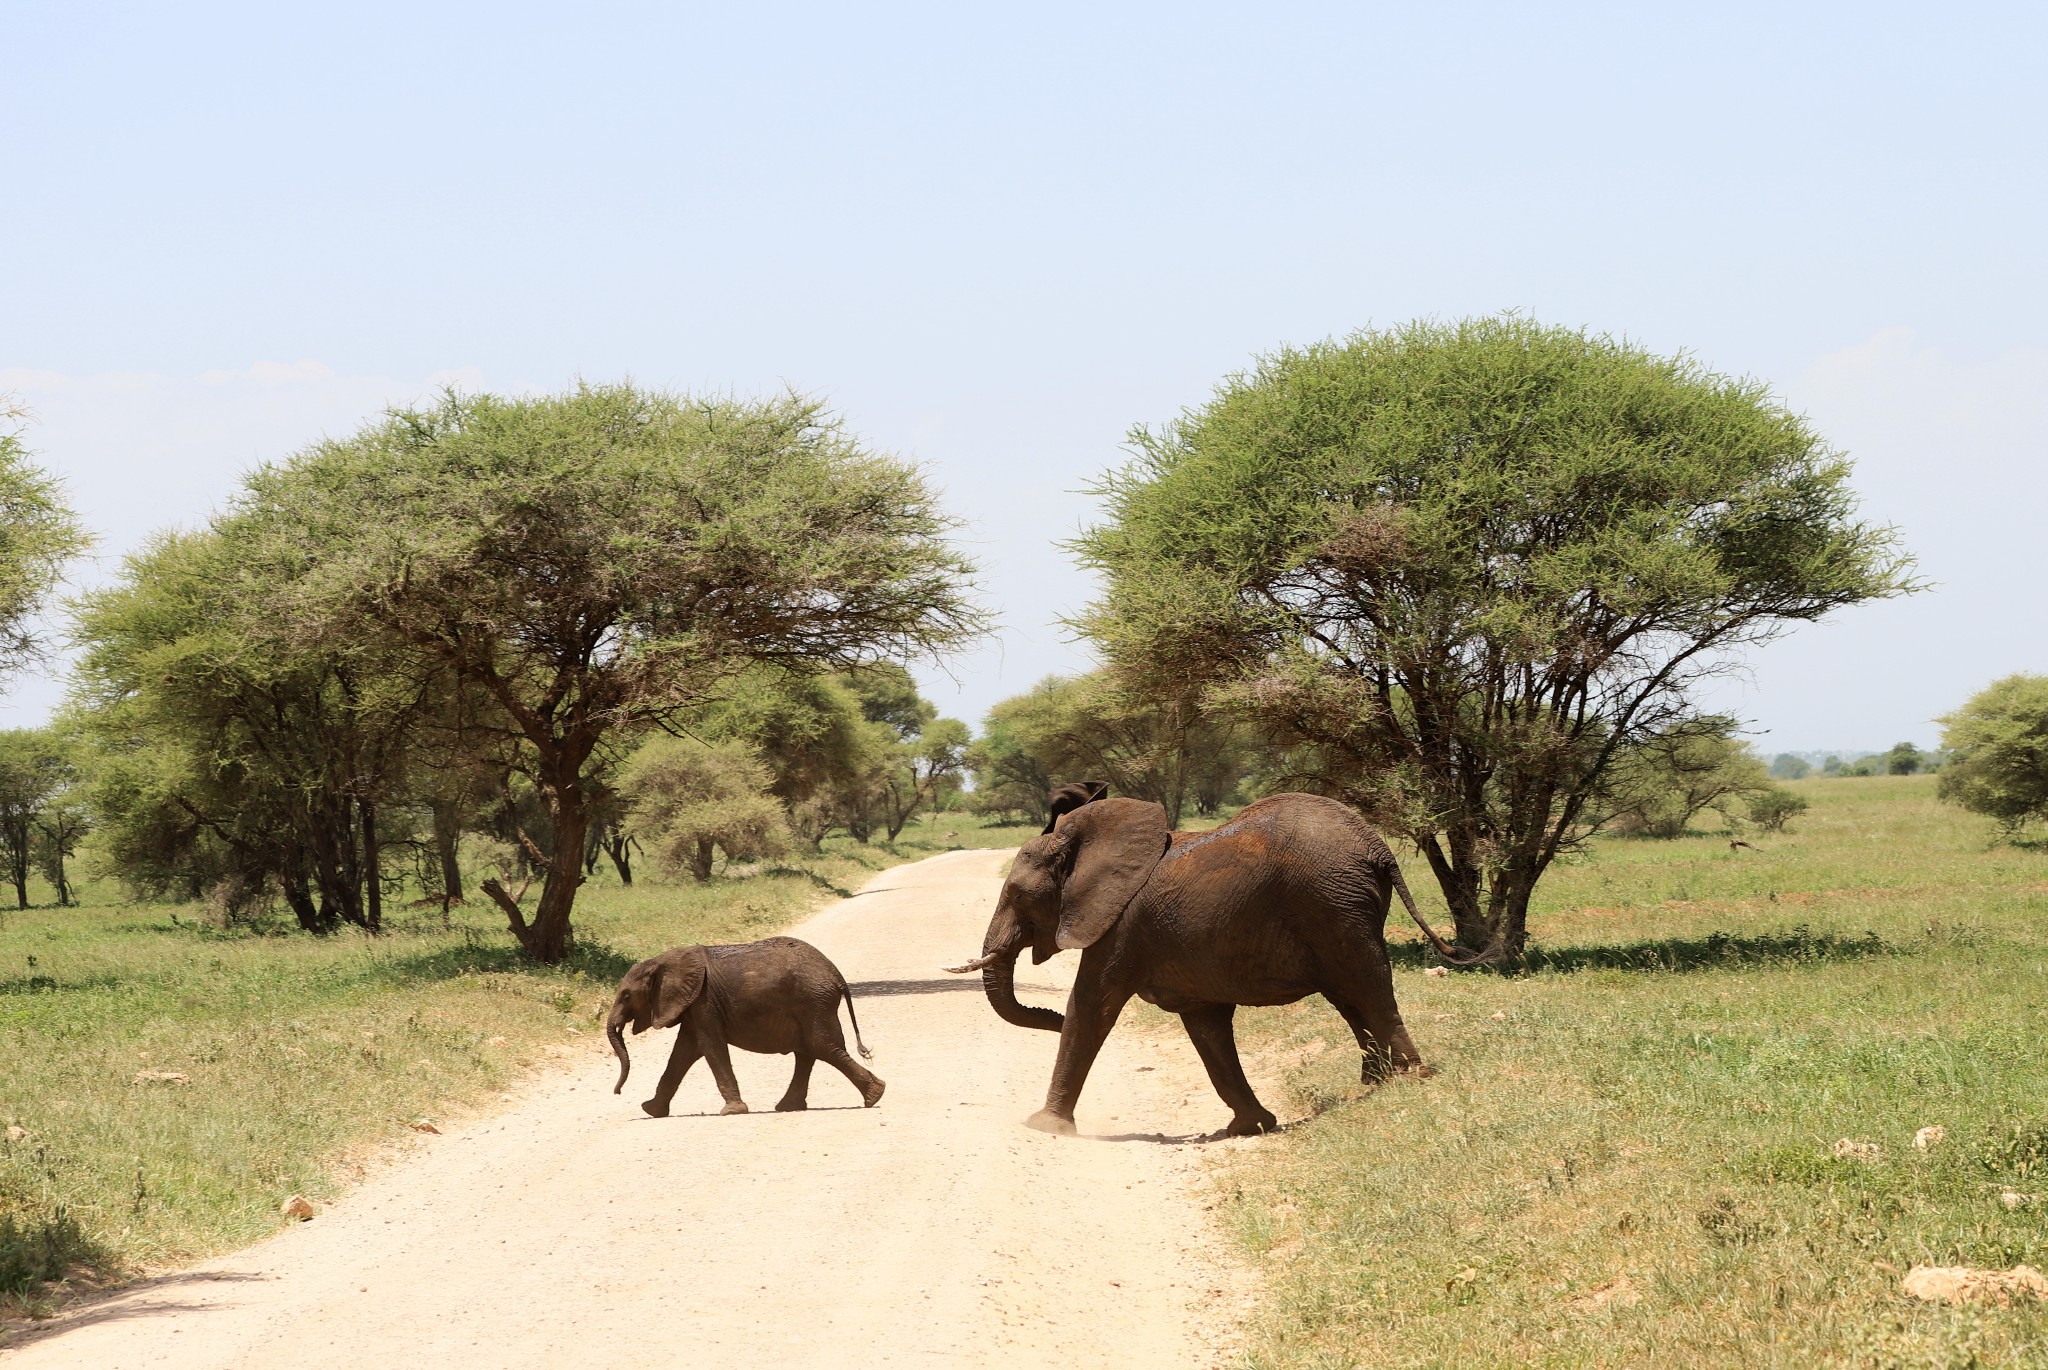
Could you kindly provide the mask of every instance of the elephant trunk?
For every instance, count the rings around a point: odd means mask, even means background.
[[[630,1057],[625,1043],[623,1029],[625,1017],[623,1004],[616,1004],[607,1021],[607,1037],[621,1067],[620,1074],[614,1088],[614,1094],[620,1093],[630,1073]]]
[[[1022,1005],[1016,998],[1014,984],[1014,969],[1020,947],[1009,951],[982,969],[984,991],[991,1005],[1003,1020],[1015,1026],[1040,1029],[1058,1033],[1063,1030],[1064,1018],[1061,1013],[1047,1008]]]

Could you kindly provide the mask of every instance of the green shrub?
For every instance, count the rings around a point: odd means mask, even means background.
[[[1749,795],[1747,802],[1748,817],[1762,830],[1773,832],[1783,831],[1791,819],[1805,812],[1811,806],[1807,799],[1781,786],[1773,786],[1769,789]]]
[[[1942,770],[1939,787],[1940,798],[1996,820],[2010,834],[2048,813],[2048,676],[2021,674],[1999,680],[1969,700],[1962,709],[1943,717],[1943,747],[1954,754],[1952,762]]]

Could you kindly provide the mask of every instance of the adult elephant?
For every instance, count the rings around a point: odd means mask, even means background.
[[[977,959],[951,971],[981,971],[988,1000],[1004,1021],[1060,1033],[1058,1056],[1045,1105],[1028,1123],[1041,1131],[1073,1133],[1075,1105],[1100,1046],[1133,994],[1180,1016],[1218,1094],[1234,1111],[1227,1132],[1244,1136],[1273,1129],[1277,1119],[1256,1099],[1239,1062],[1231,1024],[1236,1005],[1283,1005],[1319,991],[1345,1017],[1363,1054],[1361,1078],[1371,1083],[1395,1070],[1427,1072],[1398,1012],[1383,932],[1390,897],[1397,892],[1440,956],[1461,960],[1422,920],[1387,844],[1350,809],[1332,799],[1284,793],[1259,801],[1216,830],[1169,834],[1162,805],[1121,798],[1097,799],[1067,813],[1052,832],[1023,845],[1014,861]],[[1027,946],[1036,964],[1065,949],[1083,952],[1066,1014],[1019,1004],[1014,991],[1014,962]]]

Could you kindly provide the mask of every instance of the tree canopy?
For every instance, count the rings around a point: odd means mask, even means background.
[[[12,426],[24,417],[23,409],[4,396],[0,396],[0,680],[37,659],[43,647],[33,631],[33,618],[59,582],[66,564],[92,543],[67,501],[60,481],[36,464]]]
[[[644,827],[658,860],[671,870],[687,871],[700,882],[712,878],[715,850],[723,850],[730,859],[746,860],[783,854],[790,838],[784,809],[769,792],[770,770],[742,742],[705,743],[657,734],[641,747],[623,768],[619,787],[632,806],[635,820]]]
[[[1939,773],[1938,794],[1944,799],[1996,820],[2005,833],[2016,833],[2035,820],[2048,817],[2048,675],[2017,674],[1996,681],[1952,713],[1942,717],[1944,747],[1952,757]]]
[[[976,806],[984,812],[1018,813],[1041,823],[1047,817],[1046,792],[1055,783],[1084,778],[1106,779],[1117,794],[1155,801],[1167,808],[1169,823],[1177,826],[1188,806],[1211,815],[1238,790],[1254,766],[1246,732],[1230,719],[1212,717],[1183,693],[1156,698],[1124,686],[1110,671],[1098,671],[1075,677],[1048,677],[1028,692],[999,702],[988,714],[982,739],[970,751],[976,778]]]
[[[1211,402],[1160,428],[1132,432],[1132,461],[1099,486],[1107,516],[1074,544],[1084,564],[1104,576],[1104,595],[1079,622],[1123,673],[1168,692],[1205,686],[1209,706],[1234,710],[1310,760],[1300,781],[1339,795],[1423,851],[1467,947],[1519,956],[1531,890],[1552,859],[1582,837],[1604,773],[1622,751],[1693,716],[1691,689],[1750,645],[1845,606],[1910,589],[1909,565],[1890,530],[1857,519],[1847,460],[1758,383],[1715,375],[1688,358],[1660,358],[1633,344],[1512,316],[1412,325],[1276,353],[1222,384]]]
[[[511,744],[550,818],[542,892],[531,919],[500,885],[485,882],[523,946],[544,963],[566,957],[606,739],[660,724],[706,702],[722,684],[759,663],[812,668],[942,651],[962,644],[982,623],[965,590],[973,568],[948,542],[953,526],[913,465],[867,450],[813,401],[697,399],[617,384],[534,398],[449,395],[435,407],[401,412],[252,475],[233,515],[248,535],[250,588],[270,619],[303,643],[339,646],[377,637],[479,689],[493,709],[469,726]]]
[[[0,731],[0,858],[4,858],[6,879],[13,886],[19,909],[29,907],[27,882],[44,842],[42,826],[52,806],[62,802],[69,787],[76,782],[76,770],[66,748],[46,729],[12,729]],[[62,878],[60,865],[57,880],[60,903],[68,902],[68,889]]]
[[[246,519],[230,515],[204,531],[164,535],[127,560],[116,583],[81,597],[75,626],[82,653],[72,687],[70,716],[93,761],[88,787],[101,822],[101,844],[119,871],[144,894],[211,897],[231,914],[276,889],[306,930],[330,931],[344,921],[374,930],[382,922],[377,817],[381,806],[404,801],[427,767],[411,765],[427,699],[448,695],[448,673],[408,676],[372,642],[302,643],[269,613],[248,559]]]
[[[1782,827],[1785,819],[1805,806],[1773,783],[1763,763],[1736,735],[1736,719],[1708,714],[1688,721],[1684,725],[1646,738],[1616,755],[1603,780],[1604,800],[1589,807],[1589,821],[1596,818],[1608,830],[1624,835],[1669,839],[1683,835],[1696,817],[1709,810],[1718,813],[1731,830],[1739,828],[1747,816],[1770,814],[1769,827]]]

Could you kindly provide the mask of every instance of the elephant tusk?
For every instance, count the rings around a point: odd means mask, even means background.
[[[950,974],[966,974],[981,970],[1002,958],[1002,952],[992,952],[961,965],[940,968]]]

